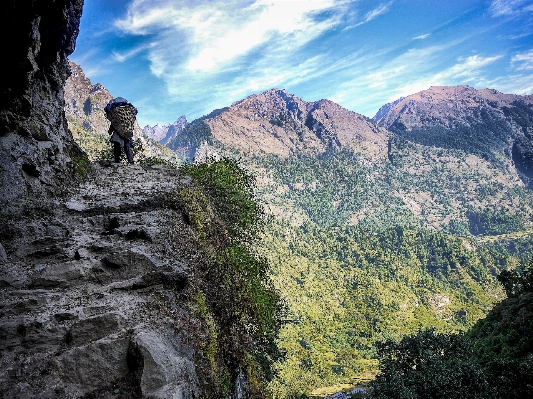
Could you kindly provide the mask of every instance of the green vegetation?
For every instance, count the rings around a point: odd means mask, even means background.
[[[79,158],[73,157],[72,156],[71,161],[72,172],[77,181],[84,181],[86,178],[90,168],[90,163],[87,159],[83,158]]]
[[[410,336],[403,337],[399,342],[388,340],[377,344],[377,352],[380,363],[380,373],[371,384],[372,392],[372,398],[381,399],[471,399],[487,399],[493,397],[486,375],[480,368],[473,355],[473,344],[461,334],[443,333],[439,334],[433,329],[427,329]]]
[[[454,149],[463,151],[467,153],[474,154],[497,163],[497,157],[493,156],[496,152],[500,152],[507,146],[506,137],[513,134],[510,124],[499,116],[494,114],[490,108],[480,108],[474,110],[473,115],[466,117],[466,123],[461,123],[453,121],[451,117],[449,127],[442,124],[436,124],[417,127],[408,130],[401,122],[395,122],[390,128],[390,130],[407,140],[427,146],[432,146],[444,149]]]
[[[530,149],[532,107],[517,103],[503,111],[507,120],[491,106],[475,112],[465,122],[410,130],[396,126],[385,157],[344,149],[330,148],[322,154],[298,154],[285,158],[272,155],[252,156],[224,147],[214,139],[205,120],[190,124],[178,149],[208,141],[221,154],[231,154],[259,176],[258,195],[274,216],[256,247],[272,267],[269,273],[273,284],[288,307],[277,344],[284,356],[273,364],[277,375],[268,385],[273,398],[305,398],[317,387],[369,382],[378,371],[378,361],[390,356],[378,347],[378,342],[400,345],[403,337],[416,337],[401,345],[428,345],[427,373],[410,376],[426,387],[405,385],[405,397],[423,397],[431,394],[424,390],[438,387],[444,397],[476,397],[474,392],[457,387],[459,382],[470,384],[481,392],[486,392],[486,382],[496,378],[467,334],[506,295],[496,279],[526,263],[533,249],[533,196],[531,191],[512,182],[508,175],[517,154],[508,150],[509,137],[516,138],[517,150],[527,161]],[[299,132],[281,112],[271,117],[270,123]],[[237,199],[225,210],[208,196],[212,208],[231,213],[234,204],[245,203]],[[202,183],[213,192],[220,191],[206,174]],[[438,355],[441,349],[450,354],[461,352],[452,359]],[[434,377],[439,369],[446,375]],[[497,338],[494,342],[514,342]],[[435,336],[433,345],[426,337]],[[232,197],[223,194],[224,202]]]
[[[285,357],[275,364],[277,376],[270,384],[271,394],[277,398],[297,398],[309,396],[315,388],[340,384],[367,382],[373,378],[378,368],[376,342],[389,339],[398,340],[423,328],[434,328],[438,333],[466,332],[505,295],[495,278],[500,271],[514,268],[523,261],[533,242],[530,236],[498,238],[490,235],[516,233],[530,228],[532,194],[523,188],[509,188],[495,182],[503,171],[499,163],[491,164],[479,158],[462,159],[468,155],[461,150],[425,148],[397,138],[388,149],[396,161],[368,166],[367,160],[349,151],[329,151],[320,155],[283,158],[273,156],[253,158],[249,164],[265,176],[266,184],[257,188],[262,200],[282,216],[269,225],[262,244],[263,254],[273,266],[272,279],[288,307],[287,323],[281,328],[278,344]],[[429,199],[417,213],[407,205],[406,198],[418,199],[422,194]],[[496,210],[486,211],[483,205],[497,197],[500,205]],[[472,232],[483,235],[483,240],[476,240]],[[470,166],[477,161],[484,169]]]
[[[256,203],[252,177],[231,160],[225,159],[220,161],[196,165],[183,165],[180,169],[181,173],[191,176],[194,183],[177,191],[173,199],[176,209],[181,210],[185,220],[196,232],[203,260],[197,266],[197,284],[205,300],[201,309],[208,309],[213,321],[211,337],[216,339],[216,346],[213,342],[206,347],[205,352],[222,388],[220,395],[227,395],[228,372],[235,380],[239,365],[246,364],[244,372],[251,383],[254,397],[264,397],[266,381],[273,378],[272,364],[279,356],[275,342],[280,326],[281,305],[279,296],[268,275],[268,262],[253,250],[263,219],[262,208]]]
[[[471,208],[467,210],[466,215],[469,221],[469,225],[470,233],[474,235],[497,235],[520,231],[524,231],[525,227],[523,220],[515,213],[504,208],[494,209],[484,209],[478,210]]]
[[[524,270],[504,271],[498,276],[510,297],[495,306],[484,319],[479,320],[467,334],[437,333],[434,329],[420,330],[415,334],[403,337],[400,341],[390,340],[377,343],[377,351],[380,362],[380,372],[375,380],[371,383],[372,397],[383,399],[410,398],[511,398],[515,399],[531,397],[533,393],[533,266],[531,262]]]
[[[266,255],[274,266],[273,281],[288,305],[288,323],[281,328],[279,343],[281,350],[286,353],[285,359],[277,363],[278,377],[270,384],[274,397],[302,397],[310,394],[314,388],[348,382],[363,382],[371,379],[377,368],[375,342],[388,339],[397,339],[415,332],[421,327],[433,327],[438,331],[465,331],[486,314],[503,293],[492,272],[507,267],[508,258],[470,240],[430,230],[397,227],[384,230],[371,230],[359,227],[323,229],[309,223],[296,227],[277,222],[272,225],[269,236],[265,238]]]
[[[263,210],[255,196],[255,181],[251,175],[233,161],[227,158],[217,162],[208,162],[200,164],[185,164],[180,169],[181,173],[191,176],[206,192],[217,213],[225,222],[225,226],[229,231],[229,236],[236,240],[243,242],[252,238],[247,232],[255,233],[251,227],[259,228],[264,216]]]

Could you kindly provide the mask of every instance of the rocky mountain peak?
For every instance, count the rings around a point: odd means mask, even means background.
[[[73,118],[82,126],[87,130],[95,133],[106,134],[109,127],[109,121],[105,118],[104,107],[113,97],[109,91],[99,83],[95,85],[86,77],[81,67],[73,62],[69,60],[69,64],[72,72],[71,76],[67,80],[65,86],[65,112],[68,117]]]
[[[396,124],[401,124],[408,130],[416,126],[426,125],[430,123],[450,127],[458,123],[468,123],[468,119],[472,117],[481,109],[502,114],[501,108],[505,106],[510,107],[515,101],[522,101],[528,103],[533,102],[533,95],[523,96],[512,94],[505,94],[493,89],[486,89],[478,90],[466,85],[458,86],[432,86],[428,89],[408,96],[391,103],[387,111],[375,116],[379,125],[389,128]]]
[[[170,145],[176,148],[181,148],[195,136],[200,136],[199,130],[205,133],[207,127],[212,138],[227,146],[246,152],[261,154],[275,154],[285,157],[297,154],[312,154],[321,153],[330,148],[338,149],[347,148],[360,152],[364,149],[369,157],[386,155],[387,131],[378,127],[371,119],[347,110],[334,102],[327,100],[308,102],[286,91],[274,88],[259,94],[252,95],[228,107],[211,114],[201,120],[202,128],[197,123],[184,131],[183,141],[176,140]]]
[[[188,122],[186,117],[182,114],[175,122],[162,125],[157,124],[154,126],[150,126],[148,125],[143,128],[142,134],[159,142],[166,145],[173,139],[180,134],[183,129],[187,126]]]

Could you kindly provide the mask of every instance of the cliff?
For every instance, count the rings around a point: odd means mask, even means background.
[[[83,0],[33,1],[3,1],[1,22],[3,37],[10,38],[4,45],[9,56],[0,79],[2,93],[0,103],[0,182],[2,189],[0,196],[0,208],[21,205],[21,198],[35,198],[45,194],[58,193],[73,182],[69,173],[73,158],[84,158],[83,154],[74,142],[68,129],[63,110],[63,87],[69,73],[67,57],[74,50],[83,4]]]

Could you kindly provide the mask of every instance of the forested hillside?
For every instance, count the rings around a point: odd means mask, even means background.
[[[533,196],[528,187],[527,162],[531,119],[529,97],[503,95],[471,89],[448,88],[456,97],[444,101],[454,107],[434,115],[426,110],[402,114],[386,129],[375,122],[326,100],[309,103],[284,91],[275,89],[248,98],[189,123],[169,145],[185,161],[205,159],[197,152],[236,159],[257,177],[256,191],[271,218],[257,251],[270,262],[273,283],[288,307],[278,344],[284,356],[275,366],[278,374],[269,387],[276,398],[303,397],[319,387],[368,381],[378,371],[376,343],[388,339],[397,340],[422,328],[435,328],[437,332],[467,331],[506,296],[496,277],[501,271],[527,264],[533,242]],[[394,103],[381,113],[380,125],[400,108],[407,111],[408,98]],[[480,100],[476,101],[457,98],[466,93]],[[490,104],[487,111],[479,104]],[[434,98],[444,99],[446,92]],[[493,97],[481,101],[487,93]]]

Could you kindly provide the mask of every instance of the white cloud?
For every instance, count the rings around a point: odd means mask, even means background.
[[[484,69],[502,58],[501,54],[487,57],[476,55],[457,59],[455,63],[451,65],[442,64],[442,61],[451,48],[460,43],[460,40],[444,44],[412,49],[404,52],[388,62],[383,62],[383,56],[377,55],[360,66],[358,77],[347,79],[331,96],[347,108],[371,117],[384,104],[426,89],[432,86],[440,86],[466,84],[478,87],[486,87],[487,82],[484,77]]]
[[[523,13],[528,13],[533,12],[533,6],[530,0],[493,0],[490,7],[490,11],[494,17],[498,17],[502,16],[511,17],[519,15]]]
[[[112,58],[116,61],[121,63],[129,59],[150,48],[150,45],[142,45],[125,52],[113,51],[112,54]]]
[[[513,66],[514,66],[516,70],[533,70],[533,49],[527,52],[519,54],[516,54],[516,55],[512,57],[511,62]]]
[[[431,35],[429,33],[427,34],[420,35],[412,38],[414,39],[412,40],[422,40],[427,38]]]
[[[386,4],[380,4],[379,6],[372,10],[366,13],[362,21],[359,22],[353,25],[348,26],[344,28],[344,30],[351,29],[362,25],[371,21],[379,16],[388,12],[390,8],[390,7],[393,3],[393,1],[390,2]]]
[[[521,75],[507,76],[503,78],[500,78],[489,83],[487,87],[495,88],[505,93],[511,93],[521,95],[529,95],[533,94],[533,74],[523,74]]]
[[[212,101],[218,95],[212,91],[219,89],[222,97],[229,91],[242,92],[246,90],[260,90],[269,88],[274,84],[304,76],[311,71],[300,66],[307,61],[295,59],[295,54],[304,46],[340,23],[343,17],[348,11],[348,0],[236,0],[229,2],[158,0],[133,0],[124,19],[116,21],[115,25],[127,34],[146,35],[154,44],[146,48],[151,72],[165,81],[170,94],[198,99],[208,96]],[[117,60],[126,59],[130,53],[114,55]],[[237,70],[245,70],[238,78],[232,75]],[[223,87],[219,85],[221,81],[225,82]]]
[[[387,3],[389,4],[380,4],[378,7],[371,11],[366,14],[365,17],[364,22],[368,22],[385,13],[388,11],[392,3],[392,2]]]

